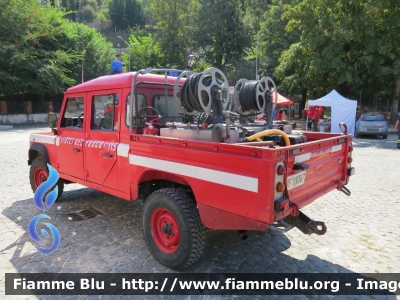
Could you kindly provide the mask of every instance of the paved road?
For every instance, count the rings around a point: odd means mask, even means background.
[[[241,239],[237,232],[207,231],[205,253],[199,263],[187,271],[192,272],[315,272],[400,273],[400,220],[399,216],[400,202],[400,150],[396,149],[396,136],[391,134],[386,141],[379,138],[364,138],[354,139],[354,164],[356,173],[348,186],[352,193],[349,198],[339,191],[334,191],[305,208],[304,212],[314,219],[327,222],[328,230],[324,236],[307,236],[294,229],[285,234],[274,232],[250,232],[246,240]],[[0,239],[0,298],[17,299],[4,296],[4,272],[15,272],[174,272],[156,262],[147,249],[142,235],[140,203],[129,202],[77,185],[67,185],[61,202],[57,202],[51,209],[52,224],[56,224],[62,236],[60,248],[52,254],[46,256],[36,251],[27,232],[28,221],[40,212],[32,203],[32,193],[28,180],[29,168],[27,164],[28,138],[32,132],[49,130],[37,126],[33,128],[20,126],[10,130],[0,131],[0,147],[3,159],[0,165],[0,190],[2,194],[0,201],[0,223],[2,227]],[[83,209],[91,206],[104,214],[86,221],[70,221],[62,213]],[[19,299],[39,299],[35,296],[20,296]],[[229,299],[230,297],[213,296],[208,299]],[[299,295],[298,299],[312,298]],[[62,299],[54,296],[45,299]]]

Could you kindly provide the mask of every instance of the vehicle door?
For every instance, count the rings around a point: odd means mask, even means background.
[[[61,174],[65,174],[77,178],[82,179],[84,178],[83,169],[84,164],[83,163],[84,156],[83,151],[83,143],[85,139],[84,115],[85,109],[85,94],[78,94],[74,95],[67,95],[64,101],[64,106],[60,114],[60,124],[58,134],[56,141],[57,151],[57,161],[56,166],[58,165],[57,171]]]
[[[92,92],[87,95],[90,102],[89,109],[89,122],[86,124],[88,133],[84,144],[85,152],[85,172],[87,181],[95,183],[118,190],[117,154],[117,149],[119,142],[120,121],[119,118],[119,104],[120,94],[119,90],[106,90],[108,91]]]

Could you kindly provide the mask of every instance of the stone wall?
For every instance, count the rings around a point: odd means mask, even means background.
[[[21,113],[9,113],[9,110],[7,101],[0,101],[0,125],[28,124],[37,123],[47,123],[47,117],[49,112],[53,112],[53,102],[44,102],[44,108],[45,112],[39,113],[33,113],[32,106],[32,101],[26,101],[20,102],[22,105]]]

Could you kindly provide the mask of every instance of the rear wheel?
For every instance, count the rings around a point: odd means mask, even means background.
[[[34,159],[31,165],[30,170],[30,183],[33,191],[34,193],[39,186],[39,185],[46,181],[48,177],[48,169],[46,164],[42,156],[38,156],[38,157]],[[64,183],[60,180],[57,182],[58,190],[58,194],[57,199],[56,201],[60,198],[63,192],[64,187]]]
[[[383,137],[382,135],[383,139],[387,139],[388,135],[383,135]]]
[[[187,268],[198,260],[203,252],[205,241],[204,227],[201,223],[199,214],[194,199],[183,191],[173,188],[165,188],[154,192],[148,197],[144,204],[143,211],[143,228],[145,241],[152,255],[162,264],[172,269],[181,270]]]

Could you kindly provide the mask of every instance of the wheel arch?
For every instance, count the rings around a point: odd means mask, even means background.
[[[42,144],[37,143],[33,143],[29,149],[28,154],[29,159],[28,160],[28,165],[31,165],[34,159],[39,156],[39,153],[41,157],[42,156],[46,164],[50,164],[50,161],[48,151],[46,147]]]
[[[146,170],[140,177],[138,182],[139,192],[138,190],[139,198],[145,201],[148,196],[153,192],[159,189],[168,188],[180,188],[184,189],[187,193],[192,194],[195,200],[194,191],[189,183],[185,179],[178,175],[171,173],[163,171],[155,170]]]

